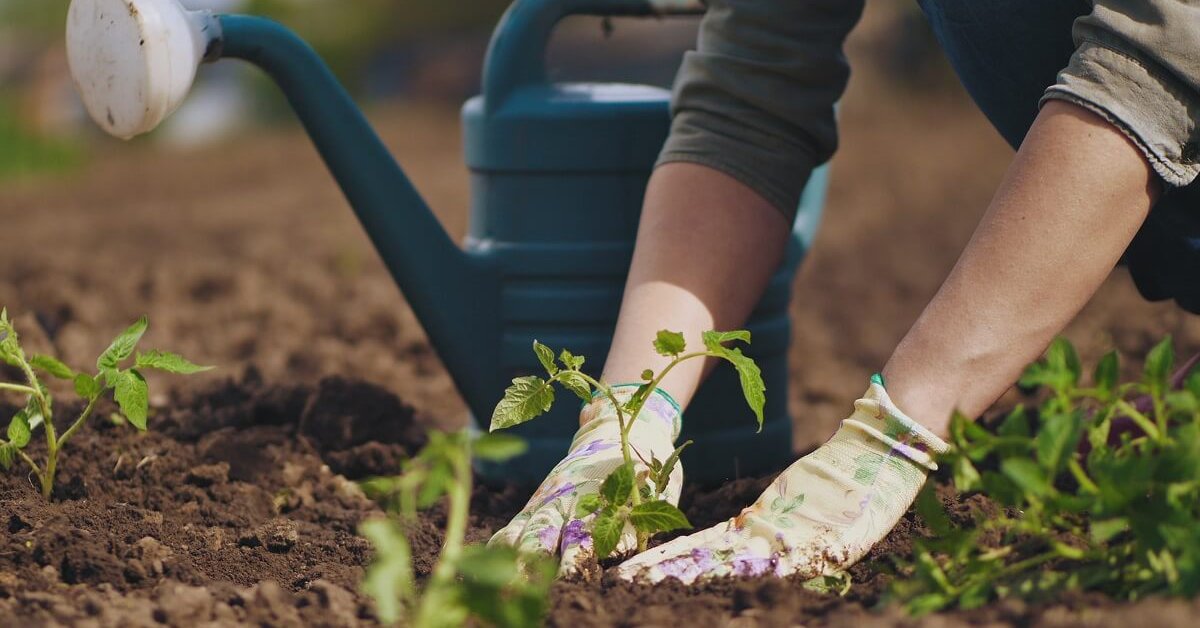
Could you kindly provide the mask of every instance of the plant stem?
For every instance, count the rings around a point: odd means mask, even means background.
[[[1017,562],[1007,566],[997,572],[996,577],[1002,577],[1016,574],[1061,556],[1055,551],[1050,551]]]
[[[445,597],[446,587],[453,584],[457,576],[458,562],[462,554],[469,513],[472,484],[472,471],[468,446],[464,441],[462,446],[454,449],[452,460],[455,478],[447,490],[449,500],[445,539],[441,552],[420,605],[414,625],[418,627],[439,625],[437,614],[445,612],[447,601]]]
[[[637,419],[649,395],[639,400],[627,418],[610,387],[579,371],[574,371],[596,388],[602,391],[613,404],[618,414],[622,452],[625,464],[633,469],[633,460],[629,438],[634,423]],[[699,351],[677,356],[649,381],[647,385],[652,395],[663,379],[675,366],[686,360],[698,357],[721,357],[717,354],[709,351]],[[636,507],[642,503],[641,489],[644,485],[644,480],[640,480],[635,472],[635,484],[631,496],[631,506]],[[646,551],[650,534],[639,531],[636,533],[637,549],[639,553]]]
[[[1125,400],[1118,400],[1115,405],[1118,409],[1132,420],[1150,437],[1156,441],[1161,442],[1165,436],[1152,421]]]
[[[82,426],[90,416],[100,396],[100,394],[91,399],[78,418],[58,440],[58,445],[60,449],[62,448],[78,428]]]
[[[1078,461],[1073,457],[1068,460],[1068,467],[1071,473],[1079,484],[1080,488],[1086,492],[1093,494],[1099,494],[1100,490],[1087,474]]]
[[[33,459],[22,450],[18,449],[14,449],[17,454],[30,466],[33,472],[40,482],[42,482],[43,474],[40,468]]]
[[[439,562],[432,575],[433,580],[444,582],[453,580],[458,559],[461,555],[468,521],[472,483],[472,471],[465,446],[452,457],[456,480],[448,489],[449,505],[445,540]]]
[[[62,436],[52,443],[48,443],[47,464],[45,473],[41,475],[42,491],[44,497],[50,500],[56,477],[57,465],[59,454],[67,442],[77,429],[84,424],[92,412],[99,397],[98,395],[91,399],[79,417]],[[49,417],[44,421],[49,424]]]
[[[14,392],[19,392],[24,394],[33,395],[37,394],[35,390],[29,386],[4,382],[0,382],[0,390],[6,390]]]

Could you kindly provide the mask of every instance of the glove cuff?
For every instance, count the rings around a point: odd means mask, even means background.
[[[856,401],[854,414],[843,422],[844,426],[853,427],[886,444],[889,448],[931,471],[936,470],[937,466],[933,459],[935,455],[949,451],[950,445],[922,425],[906,415],[891,400],[882,384],[882,377],[872,377],[871,383],[863,398]]]
[[[682,420],[682,411],[678,403],[663,389],[655,388],[646,400],[638,416],[633,430],[644,424],[659,429],[667,429],[672,443],[680,435]],[[594,420],[606,420],[617,421],[617,413],[610,399],[600,389],[592,392],[592,400],[584,405],[581,410],[581,419],[584,426]],[[610,386],[617,401],[622,404],[626,403],[642,384],[638,383],[623,383]]]

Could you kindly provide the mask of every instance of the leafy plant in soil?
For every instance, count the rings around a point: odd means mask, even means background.
[[[111,389],[126,421],[142,432],[147,429],[149,390],[142,371],[152,369],[179,374],[192,374],[213,368],[195,364],[177,354],[155,350],[135,353],[136,347],[149,325],[144,316],[116,337],[96,361],[97,374],[76,371],[52,356],[38,355],[26,356],[5,308],[0,313],[0,361],[21,371],[25,382],[0,382],[0,390],[25,396],[25,405],[10,419],[5,438],[0,438],[0,467],[9,470],[18,459],[25,463],[39,482],[43,496],[48,499],[52,497],[59,460],[66,444],[88,420],[99,400]],[[54,398],[39,376],[38,372],[73,383],[75,393],[85,402],[83,410],[65,432],[58,434],[54,421]],[[46,438],[46,458],[41,466],[26,451],[37,428],[42,428]],[[132,358],[132,364],[122,367]]]
[[[681,453],[692,441],[685,442],[664,460],[647,460],[630,444],[629,433],[647,400],[667,374],[679,364],[690,359],[715,357],[730,362],[737,371],[745,399],[762,427],[765,388],[759,367],[738,348],[725,345],[738,340],[750,344],[751,336],[749,331],[707,331],[702,334],[704,349],[688,353],[682,333],[660,330],[653,342],[656,353],[672,359],[658,374],[647,368],[641,375],[643,381],[625,403],[620,401],[609,384],[596,380],[581,370],[586,359],[564,349],[555,362],[555,353],[548,347],[534,340],[533,349],[546,372],[547,378],[532,375],[514,379],[493,413],[490,429],[494,431],[527,422],[548,411],[555,400],[553,384],[557,383],[588,403],[595,393],[605,396],[617,410],[624,462],[605,479],[598,495],[587,496],[580,501],[576,515],[581,518],[596,515],[589,523],[596,559],[604,559],[614,551],[627,521],[636,531],[638,553],[645,551],[652,534],[692,527],[684,513],[663,498],[662,494]],[[635,454],[648,468],[648,473],[636,474],[633,461]]]
[[[389,516],[362,522],[360,532],[373,544],[376,554],[363,582],[363,591],[375,600],[378,618],[389,625],[401,620],[417,628],[462,626],[469,618],[505,628],[538,625],[545,614],[548,594],[555,570],[550,561],[524,556],[519,563],[515,548],[478,545],[464,546],[472,487],[472,457],[499,462],[523,453],[526,443],[512,436],[493,434],[483,435],[472,441],[468,433],[431,432],[428,445],[405,464],[401,476],[373,478],[361,483],[366,493],[381,504]],[[443,546],[431,574],[422,590],[418,591],[409,535],[418,522],[417,510],[428,508],[444,498],[448,504]]]
[[[1154,594],[1193,596],[1200,592],[1200,373],[1180,373],[1175,387],[1169,374],[1174,360],[1170,337],[1148,352],[1140,382],[1118,383],[1118,357],[1113,351],[1098,362],[1088,386],[1081,385],[1081,366],[1074,348],[1062,338],[1051,345],[1044,359],[1026,368],[1019,385],[1044,389],[1045,399],[1033,413],[1018,405],[993,431],[956,416],[951,427],[954,450],[940,459],[952,476],[952,486],[960,493],[982,492],[1005,507],[1000,513],[985,517],[977,513],[970,525],[954,525],[928,484],[916,506],[935,537],[916,544],[913,560],[900,568],[912,577],[898,578],[889,593],[915,615],[953,607],[970,609],[1007,596],[1042,602],[1065,591],[1098,591],[1120,600],[1131,600]]]

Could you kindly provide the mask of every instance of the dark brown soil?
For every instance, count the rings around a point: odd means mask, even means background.
[[[351,480],[389,471],[424,443],[427,424],[392,394],[366,383],[328,377],[314,387],[265,385],[253,371],[240,382],[227,381],[173,404],[153,419],[153,431],[143,434],[100,418],[71,444],[53,503],[46,503],[22,473],[0,475],[0,524],[7,530],[0,548],[0,625],[139,626],[251,625],[258,626],[354,626],[375,624],[369,601],[356,591],[371,549],[354,531],[361,519],[379,512]],[[1155,600],[1120,606],[1099,598],[1078,597],[1046,608],[1008,601],[970,612],[942,614],[916,622],[893,607],[879,607],[895,557],[909,556],[912,538],[925,530],[911,514],[851,572],[855,584],[845,597],[809,591],[798,580],[725,580],[687,588],[674,581],[651,587],[620,582],[608,574],[559,582],[553,589],[548,626],[639,626],[681,623],[698,626],[887,625],[1123,625],[1132,617],[1154,617],[1161,625],[1183,625],[1200,606],[1182,601]],[[729,518],[761,491],[771,478],[754,478],[685,494],[683,508],[699,527]],[[481,542],[513,515],[524,498],[517,490],[476,487],[468,540]],[[418,576],[428,575],[439,549],[445,514],[440,505],[423,514],[412,539]],[[980,496],[961,501],[944,494],[960,519],[991,505]]]
[[[147,141],[129,145],[101,140],[87,169],[66,178],[0,187],[0,296],[34,350],[54,352],[73,365],[89,364],[114,333],[145,312],[152,321],[147,343],[220,366],[216,374],[183,379],[151,376],[152,431],[144,436],[98,419],[72,443],[57,503],[47,506],[20,473],[0,474],[0,626],[360,625],[374,623],[356,586],[370,549],[352,533],[360,519],[376,511],[346,479],[394,470],[396,462],[420,444],[425,425],[462,426],[466,411],[418,324],[307,141],[294,125],[245,135],[238,143],[189,152],[170,151]],[[840,110],[842,133],[820,234],[795,283],[789,402],[799,449],[824,440],[939,286],[985,207],[1012,154],[952,80],[919,88],[898,84],[878,42],[899,31],[893,15],[908,3],[873,2],[847,48],[855,73]],[[811,593],[788,581],[723,582],[688,589],[671,583],[649,589],[612,582],[562,582],[555,587],[550,625],[911,625],[897,610],[873,611],[887,578],[873,571],[907,552],[918,524],[907,520],[853,572],[857,584],[846,599]],[[454,237],[464,234],[468,193],[456,103],[407,103],[372,112],[383,137]],[[1167,332],[1174,335],[1180,355],[1200,349],[1200,321],[1167,304],[1145,304],[1119,269],[1066,332],[1089,363],[1114,345],[1125,357],[1140,356]],[[924,619],[923,625],[1190,625],[1200,613],[1197,602],[1152,600],[1126,606],[1080,597],[1038,610],[1014,602]],[[727,518],[754,499],[767,477],[685,495],[687,515],[701,527]],[[519,507],[525,495],[479,488],[469,538],[484,540]],[[428,512],[414,539],[418,569],[428,570],[438,547],[442,510]]]

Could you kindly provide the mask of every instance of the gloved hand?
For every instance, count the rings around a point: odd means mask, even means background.
[[[798,575],[807,579],[844,570],[859,560],[892,529],[917,496],[931,470],[937,469],[929,452],[945,452],[950,446],[895,408],[877,375],[863,398],[855,402],[855,410],[829,441],[785,470],[752,505],[727,522],[649,550],[621,564],[618,573],[623,579],[656,582],[672,576],[686,583],[717,576]]]
[[[582,425],[576,434],[566,457],[556,465],[522,510],[510,523],[495,534],[489,543],[513,546],[523,553],[536,553],[560,557],[559,575],[574,573],[585,557],[592,554],[592,540],[586,526],[594,514],[582,519],[576,518],[576,507],[582,496],[598,493],[605,478],[623,462],[618,415],[610,400],[599,394],[581,410]],[[671,454],[680,430],[681,414],[678,406],[664,391],[656,390],[648,398],[630,431],[635,473],[648,472],[647,468],[638,455],[648,461],[655,457],[663,461]],[[662,497],[674,505],[678,503],[683,469],[677,464]],[[628,524],[615,551],[620,552],[634,548],[636,544],[635,530]],[[628,401],[638,384],[613,386],[615,395],[622,404]]]

